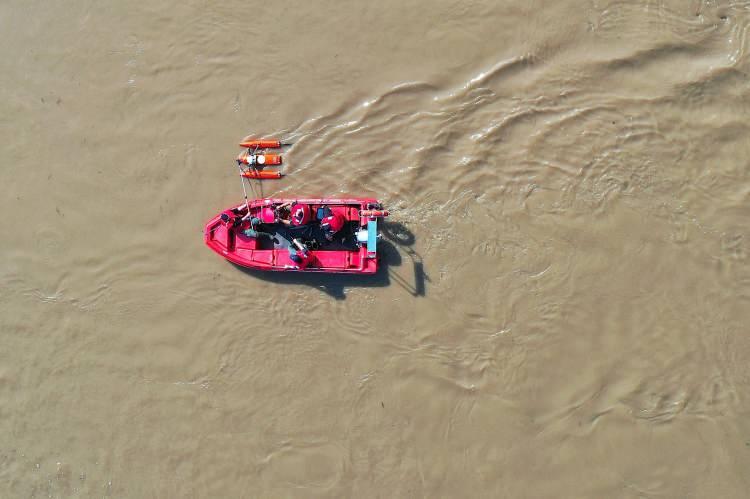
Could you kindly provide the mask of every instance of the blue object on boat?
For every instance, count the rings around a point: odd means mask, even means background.
[[[367,225],[368,237],[367,245],[367,249],[368,253],[376,253],[377,239],[377,220],[370,220]]]
[[[318,220],[322,220],[328,216],[329,216],[333,213],[332,212],[329,206],[325,206],[317,208],[316,213],[316,217]]]

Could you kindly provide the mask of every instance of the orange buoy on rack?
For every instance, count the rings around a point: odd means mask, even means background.
[[[389,212],[386,210],[360,210],[359,213],[360,217],[385,217],[389,216]]]
[[[275,148],[279,148],[285,146],[292,145],[287,143],[282,143],[281,141],[274,139],[249,139],[247,138],[238,144],[243,148],[256,149]]]
[[[282,178],[283,174],[279,171],[275,170],[260,170],[252,169],[250,170],[244,171],[241,173],[242,177],[252,179],[278,179]]]
[[[260,154],[254,154],[244,150],[237,158],[237,162],[251,166],[258,165],[262,166],[269,165],[278,165],[282,164],[282,156],[278,154],[270,154],[266,153]]]
[[[241,147],[253,149],[254,148],[262,149],[267,148],[277,148],[281,147],[280,141],[276,140],[247,140],[249,141],[244,141],[239,144]]]

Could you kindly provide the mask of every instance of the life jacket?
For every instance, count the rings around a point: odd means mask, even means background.
[[[336,213],[321,219],[321,227],[327,232],[334,234],[340,231],[344,227],[345,221],[344,217],[340,214]]]
[[[311,210],[309,205],[297,203],[298,204],[293,205],[291,211],[291,221],[292,225],[304,225],[310,222],[312,215]]]

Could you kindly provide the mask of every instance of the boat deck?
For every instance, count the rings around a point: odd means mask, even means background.
[[[359,248],[356,237],[357,222],[347,222],[342,230],[337,233],[332,241],[327,241],[319,223],[315,222],[302,226],[287,226],[282,224],[262,225],[260,231],[272,234],[273,238],[261,235],[257,240],[256,249],[265,249],[288,250],[292,243],[292,239],[297,238],[307,243],[311,241],[317,242],[313,249],[320,251],[339,251],[344,250],[355,251]]]

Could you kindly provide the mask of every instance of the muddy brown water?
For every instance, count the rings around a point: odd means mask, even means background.
[[[750,493],[750,250],[749,3],[716,1],[316,2],[283,3],[188,1],[133,4],[83,1],[8,1],[0,5],[0,127],[2,156],[0,214],[0,497],[747,497]],[[373,279],[248,274],[203,247],[202,223],[242,197],[233,162],[239,139],[248,134],[278,136],[296,143],[286,154],[286,179],[253,186],[257,195],[376,195],[393,211],[383,239],[385,270]]]

